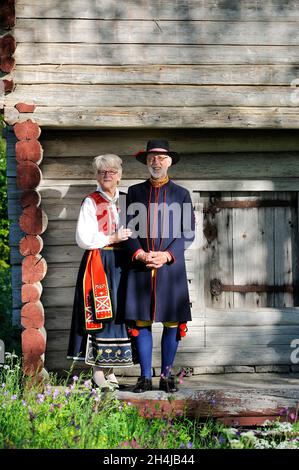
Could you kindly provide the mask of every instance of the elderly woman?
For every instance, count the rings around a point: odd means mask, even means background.
[[[120,181],[122,173],[122,161],[117,155],[108,154],[95,157],[93,164],[98,185],[97,189],[83,200],[78,220],[76,232],[76,243],[85,250],[80,266],[76,286],[67,359],[84,360],[86,364],[93,366],[93,382],[98,387],[108,389],[120,388],[118,382],[113,371],[113,367],[127,367],[133,365],[131,344],[124,324],[117,324],[116,317],[121,272],[124,265],[124,252],[120,243],[129,238],[132,234],[130,230],[119,226],[119,191],[117,187]]]

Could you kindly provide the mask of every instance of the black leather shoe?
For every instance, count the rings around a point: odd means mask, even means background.
[[[160,380],[159,386],[159,390],[165,391],[167,393],[173,393],[178,391],[179,390],[177,386],[175,384],[175,378],[174,376],[171,376],[167,377],[161,377]]]
[[[137,393],[141,393],[152,390],[152,380],[147,378],[143,376],[141,376],[140,378],[139,376],[137,383],[133,389],[132,392]]]

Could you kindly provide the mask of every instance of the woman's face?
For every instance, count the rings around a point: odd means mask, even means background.
[[[100,168],[97,173],[97,180],[101,187],[104,191],[111,191],[115,190],[120,179],[118,170],[115,168]]]

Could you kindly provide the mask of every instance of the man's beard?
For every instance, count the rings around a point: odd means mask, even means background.
[[[155,179],[164,178],[167,174],[167,169],[154,170],[152,167],[148,167],[151,177]]]

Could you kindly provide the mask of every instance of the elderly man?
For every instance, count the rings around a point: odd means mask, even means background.
[[[132,238],[125,242],[131,261],[127,274],[125,305],[125,320],[134,325],[133,329],[141,370],[141,374],[133,391],[139,393],[152,389],[152,322],[162,322],[164,326],[161,342],[161,373],[159,389],[171,393],[178,390],[171,372],[179,341],[186,331],[186,322],[191,320],[191,315],[184,255],[184,251],[194,238],[194,213],[189,192],[169,179],[168,168],[179,161],[179,155],[169,150],[169,143],[164,140],[150,140],[147,144],[147,149],[136,154],[136,159],[147,166],[151,177],[144,182],[129,187],[127,199],[128,226],[133,232]]]

